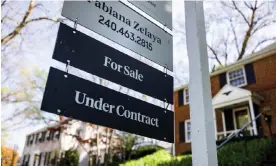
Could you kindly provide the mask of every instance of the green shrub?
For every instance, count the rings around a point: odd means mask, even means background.
[[[218,165],[221,166],[259,166],[263,159],[263,154],[272,149],[272,141],[269,139],[252,139],[254,140],[242,141],[234,141],[224,146],[218,150]],[[192,159],[191,155],[186,155],[175,157],[171,157],[166,151],[162,150],[152,154],[144,157],[137,160],[133,160],[120,165],[121,166],[192,166]]]
[[[185,151],[180,154],[182,155],[191,155],[192,153],[192,151],[190,150],[186,151]]]
[[[125,163],[124,164],[120,164],[120,166],[158,166],[158,165],[167,161],[170,161],[172,158],[170,154],[164,150],[160,150],[160,151],[153,153],[155,154],[148,155],[142,158],[136,160],[132,160]]]
[[[156,145],[148,145],[146,146],[142,146],[131,152],[131,153],[130,159],[137,159],[145,156],[148,155],[152,154],[162,149],[165,149],[161,147]]]
[[[264,152],[266,152],[268,147],[271,145],[272,141],[269,139],[253,139],[255,140],[246,141],[232,142],[222,147],[218,152],[218,160],[219,166],[259,166],[262,161]]]
[[[79,162],[79,155],[77,151],[75,150],[69,150],[67,151],[66,151],[64,155],[61,159],[59,165],[60,166],[78,166]]]

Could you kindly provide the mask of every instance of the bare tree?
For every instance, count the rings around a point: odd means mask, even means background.
[[[276,23],[276,14],[275,5],[276,1],[258,1],[258,0],[247,2],[248,1],[238,2],[233,0],[230,2],[221,2],[214,8],[219,9],[212,12],[214,13],[206,11],[206,20],[211,27],[213,26],[213,35],[216,37],[211,37],[217,42],[208,41],[209,58],[213,59],[221,66],[227,65],[230,57],[234,61],[242,59],[246,54],[255,52],[259,47],[264,45],[270,42],[276,41],[276,36],[270,36],[268,37],[262,34],[265,30]],[[207,29],[207,37],[209,32],[210,34],[211,29]],[[224,29],[224,33],[220,33],[218,32]],[[215,2],[210,2],[213,4]]]
[[[6,0],[4,1],[2,1],[1,6],[2,10],[5,10],[6,8],[6,11],[4,15],[2,15],[1,22],[1,23],[5,25],[10,24],[14,24],[15,22],[15,26],[13,26],[7,31],[10,32],[1,37],[1,39],[2,47],[8,45],[17,35],[21,35],[23,29],[28,25],[32,23],[37,22],[44,20],[53,21],[51,22],[56,22],[60,21],[59,19],[55,19],[44,16],[45,17],[31,17],[31,15],[35,9],[42,7],[43,7],[43,5],[39,3],[35,3],[35,0],[30,0],[28,7],[24,13],[22,18],[23,19],[19,20],[15,18],[19,15],[19,13],[17,13],[18,15],[12,15],[8,14],[14,9],[9,5],[13,5],[8,3],[13,3]]]
[[[241,59],[247,55],[255,52],[259,49],[275,41],[276,41],[276,33],[268,34],[264,32],[272,31],[272,26],[276,24],[276,1],[262,1],[258,0],[252,1],[224,1],[204,2],[205,16],[205,23],[207,42],[208,56],[211,62],[215,64],[214,69],[224,66]],[[174,32],[176,39],[182,43],[186,42],[183,21],[179,19],[178,23],[174,27]]]

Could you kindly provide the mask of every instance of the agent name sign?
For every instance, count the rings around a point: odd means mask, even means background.
[[[173,70],[172,51],[172,36],[157,26],[153,23],[119,1],[100,1],[94,0],[89,2],[85,1],[65,1],[63,6],[62,15],[68,18],[73,21],[77,20],[78,23],[95,32],[137,53],[163,66],[167,66],[168,69],[172,71]]]

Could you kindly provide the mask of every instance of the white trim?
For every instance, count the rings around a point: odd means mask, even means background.
[[[213,109],[213,113],[214,117],[213,115],[214,119],[215,133],[215,138],[217,141],[217,125],[216,112],[214,108]]]
[[[185,90],[188,90],[188,97],[189,97],[189,90],[188,87],[187,87],[183,89],[183,98],[184,98],[183,100],[184,100],[184,105],[188,105],[189,104],[189,101],[188,102],[186,101],[186,93]],[[190,100],[190,99],[189,100]]]
[[[237,129],[237,123],[235,113],[236,112],[244,110],[247,110],[247,113],[249,117],[248,116],[248,121],[249,123],[251,119],[250,116],[251,118],[248,106],[244,106],[242,107],[241,107],[233,109],[232,113],[233,117],[234,127],[236,131]]]
[[[187,134],[188,135],[187,133],[188,129],[187,127],[189,125],[187,125],[189,121],[191,125],[191,123],[190,119],[186,119],[188,120],[185,120],[185,141],[186,143],[190,143],[191,142],[191,138],[189,141],[188,138]],[[191,133],[191,128],[190,131]]]
[[[237,70],[242,69],[244,80],[244,84],[242,84],[234,87],[242,87],[247,85],[247,80],[245,68],[244,66],[237,66],[237,67],[230,70],[226,72],[227,84],[232,85],[230,86],[235,86],[231,84],[230,81],[229,77],[229,73],[234,71]]]
[[[239,103],[246,101],[249,101],[251,97],[250,95],[249,97],[247,97],[237,98],[237,99],[226,102],[219,104],[213,105],[214,108],[222,108],[226,106],[229,106],[234,104]]]
[[[249,100],[250,114],[251,119],[253,127],[253,131],[254,135],[258,135],[257,127],[256,123],[255,119],[254,121],[256,115],[255,114],[253,103],[252,99],[250,100]]]
[[[225,116],[224,111],[223,110],[222,115],[223,129],[224,136],[226,137],[226,129]]]

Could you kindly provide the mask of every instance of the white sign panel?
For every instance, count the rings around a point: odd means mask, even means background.
[[[167,27],[172,30],[172,1],[155,1],[151,0],[145,1],[137,1],[129,0],[130,4],[131,3],[158,21]]]
[[[133,51],[162,66],[166,66],[169,70],[173,71],[173,65],[172,36],[159,27],[119,1],[64,1],[62,12],[62,16],[66,17],[74,22],[77,18],[79,24],[111,40]],[[93,46],[91,46],[91,51],[93,51]]]

